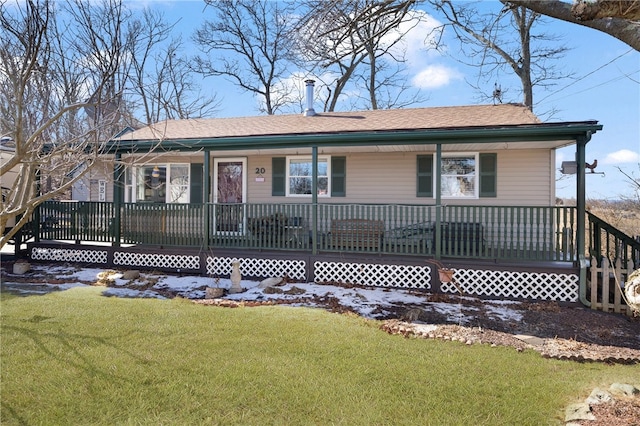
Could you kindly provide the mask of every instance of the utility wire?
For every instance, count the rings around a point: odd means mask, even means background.
[[[550,97],[555,95],[560,92],[576,84],[581,81],[600,70],[610,65],[619,59],[635,50],[630,48],[629,50],[616,57],[592,71],[575,80],[569,84],[544,97],[544,98],[537,102],[538,105]],[[602,85],[603,83],[595,87]],[[614,81],[615,80],[609,80]]]

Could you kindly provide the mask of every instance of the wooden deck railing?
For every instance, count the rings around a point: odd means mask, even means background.
[[[640,267],[640,239],[628,235],[587,211],[588,227],[588,253],[590,257],[589,270],[587,277],[588,283],[585,294],[592,308],[600,310],[625,313],[629,316],[633,315],[633,311],[626,303],[622,287],[632,272]]]
[[[601,267],[603,261],[610,263],[616,262],[620,262],[623,269],[635,269],[640,268],[640,242],[637,238],[631,237],[590,212],[587,212],[588,224],[588,252],[591,257],[595,259],[598,267]]]
[[[435,206],[368,204],[320,204],[315,207],[311,204],[139,204],[124,203],[118,211],[113,203],[97,202],[70,202],[50,201],[41,205],[39,226],[35,231],[38,239],[149,245],[355,252],[367,252],[450,257],[560,261],[575,261],[576,210],[572,207],[478,206],[443,206],[438,214]]]

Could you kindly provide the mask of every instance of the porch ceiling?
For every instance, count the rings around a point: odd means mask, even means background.
[[[466,152],[533,149],[551,149],[569,145],[576,142],[572,140],[570,141],[535,141],[514,143],[504,142],[488,143],[484,144],[470,143],[447,144],[442,146],[442,152]],[[319,148],[319,154],[365,153],[378,152],[383,153],[406,152],[435,152],[436,148],[436,144],[408,144],[406,145],[361,145],[341,146],[323,147]],[[310,154],[312,150],[311,146],[305,147],[273,149],[269,150],[265,149],[260,149],[240,150],[234,151],[233,155],[244,155],[248,156],[272,154],[293,155],[301,155]]]

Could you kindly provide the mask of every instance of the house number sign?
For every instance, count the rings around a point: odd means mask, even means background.
[[[263,167],[256,167],[255,169],[255,173],[257,176],[255,179],[256,182],[264,182],[265,180],[265,178],[263,176],[263,175],[266,171],[267,170]]]

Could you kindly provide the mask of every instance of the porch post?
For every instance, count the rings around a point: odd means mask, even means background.
[[[312,148],[312,209],[311,213],[312,217],[312,254],[315,255],[317,254],[317,244],[318,240],[317,235],[318,207],[317,185],[318,171],[318,148],[314,145]]]
[[[210,168],[211,168],[210,161],[210,149],[204,149],[203,172],[203,212],[204,216],[203,227],[203,248],[207,251],[209,247],[210,223],[210,203],[209,205],[210,197],[210,175],[211,177]]]
[[[585,253],[585,222],[586,210],[585,193],[586,195],[585,185],[586,177],[585,173],[586,143],[590,140],[591,136],[590,132],[584,136],[577,138],[576,143],[576,163],[577,161],[576,198],[577,213],[576,224],[577,228],[576,233],[576,262],[583,258]]]
[[[436,143],[436,150],[435,173],[435,202],[436,206],[435,215],[436,220],[435,227],[435,260],[441,260],[442,232],[442,216],[441,193],[441,171],[442,151],[442,147],[440,143]]]
[[[115,160],[114,169],[114,186],[113,190],[114,204],[114,219],[113,228],[114,232],[112,246],[116,247],[120,247],[121,235],[121,218],[124,189],[124,167],[121,160],[121,153],[115,153],[114,162]]]

